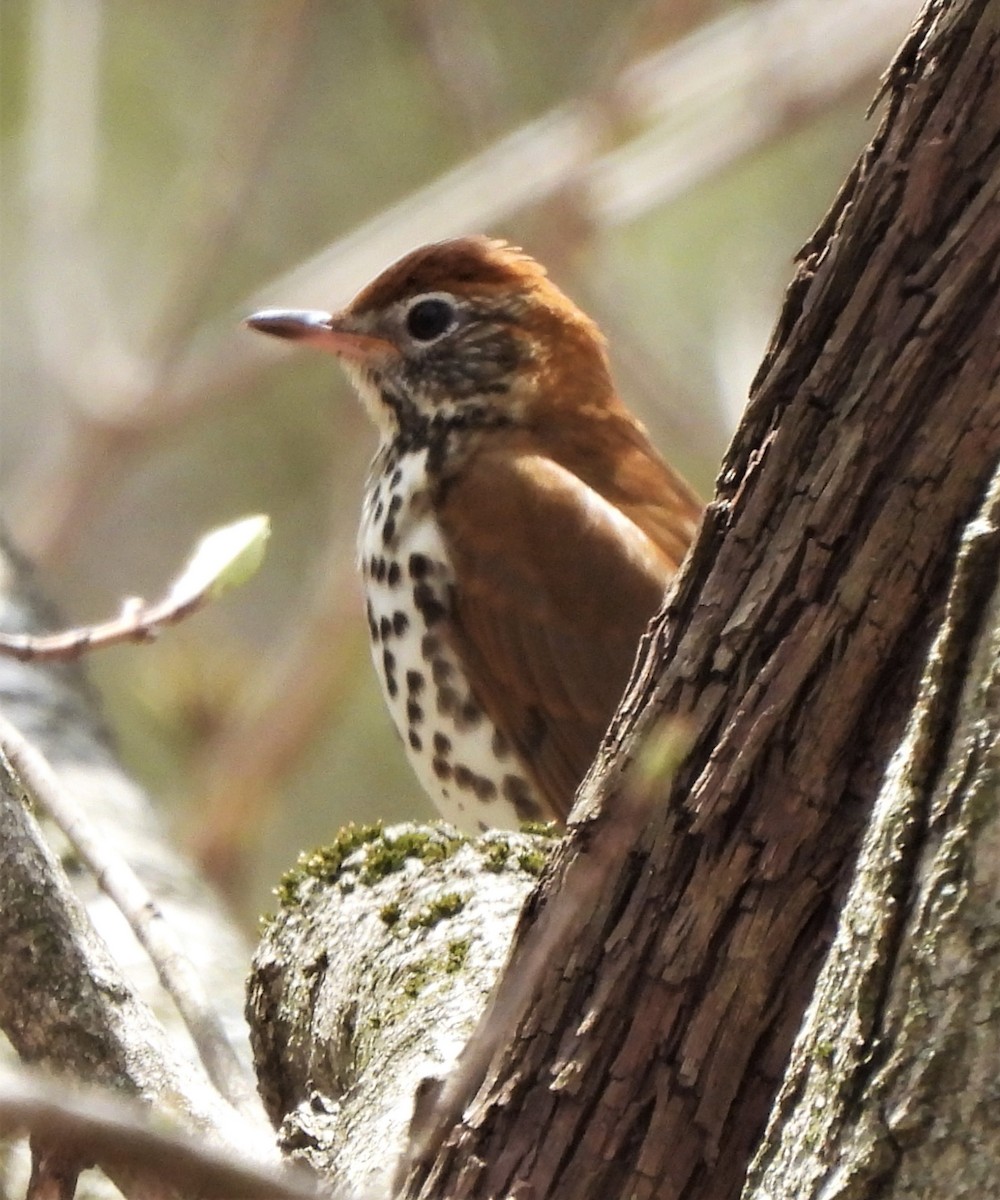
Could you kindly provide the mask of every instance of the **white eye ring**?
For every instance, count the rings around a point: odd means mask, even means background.
[[[408,307],[405,318],[405,327],[408,334],[416,343],[429,344],[451,331],[457,323],[457,312],[453,298],[443,293],[433,293],[416,297]]]

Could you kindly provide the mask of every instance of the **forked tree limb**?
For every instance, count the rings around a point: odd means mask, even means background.
[[[961,533],[980,501],[1000,453],[1000,6],[993,0],[928,4],[886,81],[886,116],[802,260],[699,538],[654,632],[598,764],[585,784],[565,843],[525,914],[495,999],[436,1113],[415,1142],[408,1196],[725,1200],[738,1194],[826,949],[838,897],[891,755],[899,743],[943,604]],[[655,723],[682,717],[693,741],[687,759],[632,841],[621,836],[638,754]]]

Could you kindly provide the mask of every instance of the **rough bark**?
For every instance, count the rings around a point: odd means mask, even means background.
[[[162,1114],[171,1114],[207,1136],[236,1144],[247,1139],[247,1124],[220,1099],[194,1064],[176,1055],[165,1032],[120,971],[70,887],[66,876],[6,773],[0,769],[0,844],[5,848],[0,887],[0,1025],[23,1062],[47,1068],[53,1074],[98,1083],[116,1091],[141,1097]],[[128,1168],[115,1179],[129,1193],[144,1180]],[[180,1194],[164,1188],[164,1195]]]
[[[976,509],[1000,451],[1000,8],[986,0],[929,5],[891,70],[883,123],[804,256],[695,549],[648,644],[639,670],[551,870],[526,910],[493,1005],[415,1148],[408,1195],[725,1199],[738,1194],[821,963],[842,882],[917,693],[923,657],[941,616],[962,527]],[[691,743],[687,758],[634,840],[621,834],[650,732],[667,720],[684,722]]]
[[[977,1199],[996,1193],[1000,1179],[1000,1107],[997,1103],[996,1063],[1000,1063],[1000,473],[979,516],[967,532],[945,615],[906,736],[890,768],[831,950],[749,1182],[746,1200],[783,1200],[822,1194],[825,1200]]]
[[[349,1195],[389,1196],[413,1118],[432,1103],[482,1013],[503,960],[520,908],[554,842],[544,837],[496,832],[472,841],[449,827],[406,826],[379,831],[379,827],[347,828],[334,845],[303,858],[303,866],[282,885],[283,904],[255,956],[247,1005],[261,1093],[285,1149]]]

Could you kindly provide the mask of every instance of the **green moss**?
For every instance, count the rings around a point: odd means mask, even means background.
[[[415,999],[426,985],[431,975],[431,964],[428,960],[420,963],[413,964],[407,968],[407,972],[402,987],[404,995],[411,999]]]
[[[548,849],[537,848],[532,850],[526,850],[519,853],[517,859],[519,867],[526,873],[536,877],[540,875],[545,866],[548,859]]]
[[[534,839],[534,844],[526,848],[521,843],[521,839],[516,839],[513,844],[509,836],[502,833],[490,833],[476,844],[483,859],[484,869],[498,874],[506,869],[519,870],[537,877],[543,869],[556,840],[561,836],[561,829],[554,823],[535,823],[523,824],[520,832]]]
[[[371,886],[403,868],[409,858],[428,864],[445,862],[470,840],[444,823],[386,834],[382,822],[344,827],[331,843],[300,855],[295,867],[283,875],[275,892],[282,910],[298,908],[304,898],[303,885],[310,879],[326,885],[336,884],[346,893],[360,884]],[[538,877],[561,830],[555,823],[526,823],[522,830],[540,841],[532,848],[521,848],[502,833],[494,833],[475,843],[486,870],[497,873],[514,868]],[[462,910],[465,900],[456,893],[448,893],[419,911],[407,921],[410,928],[428,928]],[[402,920],[402,906],[394,902],[383,907],[378,915],[390,929]],[[262,932],[274,921],[271,914],[261,918]]]
[[[506,866],[510,856],[510,845],[505,841],[495,840],[483,845],[484,869],[497,874],[501,873]]]
[[[835,1047],[833,1043],[829,1041],[816,1042],[814,1049],[814,1057],[816,1061],[826,1065],[831,1065],[834,1055]]]
[[[441,895],[435,900],[426,905],[415,914],[409,918],[408,923],[411,929],[422,928],[432,928],[442,920],[451,918],[463,910],[465,906],[465,898],[456,892],[448,892]]]
[[[343,891],[351,891],[358,882],[369,886],[402,868],[407,859],[416,859],[428,863],[442,862],[451,857],[468,840],[447,826],[438,826],[386,835],[382,823],[349,825],[340,831],[331,843],[300,855],[295,867],[282,876],[275,893],[282,908],[295,908],[302,902],[302,883],[312,879],[326,886],[338,882]],[[360,861],[346,868],[347,860],[361,850],[365,851]]]
[[[282,876],[275,893],[282,908],[296,907],[302,902],[301,887],[306,880],[314,879],[322,883],[332,883],[338,878],[347,857],[362,846],[371,843],[382,836],[383,828],[381,822],[369,825],[349,825],[339,831],[332,843],[308,852],[304,852],[299,856],[296,866]]]
[[[448,943],[445,970],[447,974],[455,974],[462,970],[466,962],[470,946],[470,938],[453,939]]]
[[[519,831],[525,834],[555,839],[561,837],[563,832],[563,827],[556,822],[525,821],[519,827]]]
[[[428,863],[442,862],[451,857],[467,840],[463,835],[450,832],[439,826],[429,829],[406,831],[390,838],[384,837],[368,846],[359,874],[360,881],[370,885],[401,869],[407,859],[411,858]]]
[[[444,957],[429,957],[407,967],[401,989],[404,997],[411,1000],[417,998],[435,976],[458,974],[466,964],[471,943],[468,938],[450,940]]]

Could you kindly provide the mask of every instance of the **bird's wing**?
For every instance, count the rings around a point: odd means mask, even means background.
[[[643,630],[659,606],[675,564],[630,519],[571,472],[544,454],[483,448],[443,490],[438,515],[457,579],[450,636],[467,670],[474,694],[498,727],[511,739],[553,810],[564,818],[623,692]]]

